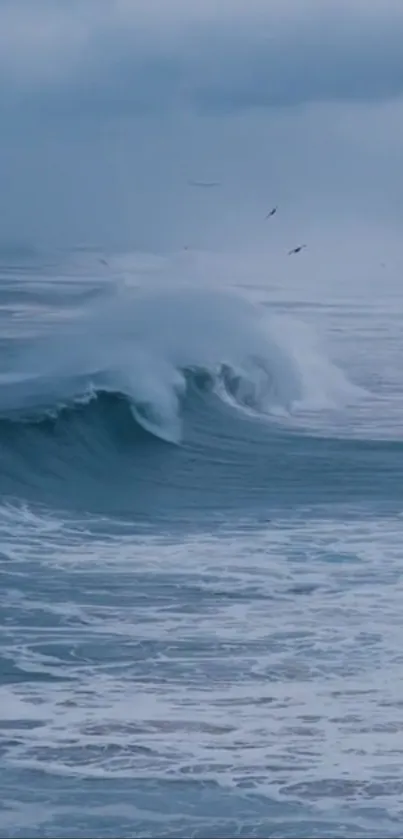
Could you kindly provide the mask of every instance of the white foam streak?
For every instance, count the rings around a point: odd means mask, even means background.
[[[53,534],[50,516],[0,508],[0,529],[5,557],[12,551],[13,563],[5,570],[4,607],[11,604],[19,619],[4,651],[26,675],[26,682],[1,686],[2,715],[12,739],[4,759],[9,768],[31,768],[58,776],[163,781],[206,781],[289,801],[299,798],[317,806],[339,804],[340,795],[365,808],[369,797],[391,814],[401,815],[400,785],[402,708],[401,639],[401,517],[352,517],[346,521],[308,516],[279,519],[250,539],[248,531],[227,531],[219,536],[196,536],[175,544],[161,538],[137,538],[123,526],[117,539],[97,534],[97,522],[66,522]],[[15,595],[16,579],[28,569],[37,571],[37,588]],[[28,675],[43,672],[69,681],[39,682]],[[39,612],[50,620],[50,627],[36,625],[32,619]],[[75,591],[75,601],[66,601],[65,591]],[[196,592],[197,612],[189,608]]]

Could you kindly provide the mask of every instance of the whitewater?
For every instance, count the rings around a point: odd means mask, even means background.
[[[302,282],[295,268],[279,281],[267,269],[267,254],[174,253],[161,255],[102,253],[93,249],[46,253],[18,249],[0,254],[0,571],[2,576],[0,679],[0,837],[200,837],[399,837],[402,823],[402,569],[403,377],[401,363],[403,298],[396,273],[333,280],[312,275]]]

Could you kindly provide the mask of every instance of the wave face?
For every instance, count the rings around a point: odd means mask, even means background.
[[[42,329],[19,340],[17,348],[8,343],[7,367],[0,376],[0,441],[3,462],[2,493],[70,506],[155,517],[207,513],[258,507],[263,515],[268,503],[293,503],[328,492],[340,499],[375,490],[367,485],[367,466],[360,453],[369,443],[329,437],[329,416],[362,398],[362,392],[317,348],[309,332],[293,320],[270,316],[269,311],[233,294],[186,289],[145,291],[121,289],[99,295],[72,317],[48,319]],[[351,459],[357,461],[353,481],[351,477]],[[319,422],[326,416],[326,435]]]
[[[323,359],[314,356],[311,349],[291,334],[283,335],[284,326],[270,321],[266,313],[241,298],[227,294],[181,290],[168,293],[126,294],[99,304],[79,322],[57,331],[57,335],[40,339],[19,359],[17,371],[1,378],[0,412],[10,411],[31,416],[46,412],[55,413],[63,407],[89,400],[100,391],[124,395],[129,402],[136,420],[149,431],[164,440],[179,444],[183,435],[181,408],[189,378],[239,407],[248,408],[260,414],[286,413],[304,405],[322,406],[334,403],[352,394],[354,390],[339,370]]]

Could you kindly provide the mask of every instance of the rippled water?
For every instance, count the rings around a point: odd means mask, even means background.
[[[144,329],[130,354],[124,344],[125,374],[131,364],[137,375],[105,397],[83,398],[90,379],[78,382],[76,374],[85,357],[89,376],[105,375],[112,348],[120,385],[122,349],[105,329],[104,308],[101,329],[88,331],[85,355],[59,324],[75,322],[84,309],[92,316],[110,281],[99,284],[93,263],[3,268],[1,319],[4,363],[0,389],[2,470],[0,522],[2,574],[0,688],[0,835],[7,837],[168,836],[196,837],[401,836],[403,689],[401,614],[403,610],[401,480],[403,465],[401,339],[403,296],[396,293],[395,277],[371,287],[340,285],[337,295],[322,282],[266,287],[252,280],[241,292],[272,317],[264,380],[240,356],[256,350],[254,329],[211,297],[204,313],[180,292],[171,305],[155,269],[153,303],[135,302],[130,318],[140,311]],[[224,362],[237,372],[236,387],[219,377],[211,390],[188,378],[186,394],[175,404],[170,397],[176,385],[164,362],[179,371],[197,356],[204,371]],[[146,397],[140,370],[146,370],[148,422],[152,415],[152,433],[130,409]],[[161,421],[170,423],[178,411],[182,437],[174,443],[161,439]],[[209,351],[194,333],[200,316]],[[153,366],[143,346],[151,333]],[[216,333],[208,319],[215,306]],[[138,270],[135,282],[144,287],[144,275]],[[116,261],[113,288],[120,270]]]

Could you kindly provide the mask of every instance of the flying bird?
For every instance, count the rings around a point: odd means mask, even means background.
[[[274,216],[277,211],[277,206],[276,206],[266,215],[266,219],[270,218],[270,217]]]
[[[204,188],[211,188],[220,186],[220,183],[215,181],[209,182],[199,181],[195,181],[191,180],[188,182],[190,186],[192,186]]]
[[[288,255],[296,254],[300,252],[303,249],[307,247],[307,246],[308,245],[304,244],[291,249],[288,253]]]

